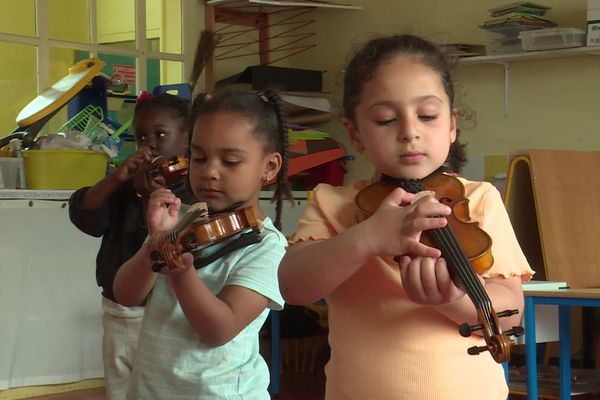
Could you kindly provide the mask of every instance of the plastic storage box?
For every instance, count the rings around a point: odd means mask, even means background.
[[[485,36],[486,52],[489,55],[494,55],[523,52],[522,41],[519,37],[520,33],[532,30],[533,29],[538,29],[538,27],[518,24],[512,24],[496,27],[487,27],[483,28]]]
[[[93,185],[105,176],[107,165],[107,154],[88,150],[23,150],[24,163],[28,189],[48,190],[75,189]]]
[[[550,28],[540,30],[521,32],[519,35],[522,41],[523,50],[530,51],[555,49],[586,46],[586,33],[582,30],[574,28]]]

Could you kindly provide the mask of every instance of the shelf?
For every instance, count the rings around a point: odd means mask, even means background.
[[[517,61],[526,61],[542,59],[561,58],[566,58],[580,56],[600,55],[600,46],[583,47],[570,48],[550,50],[531,51],[508,54],[495,55],[485,56],[467,57],[459,59],[458,66],[468,66],[488,64],[495,64],[502,65],[504,70],[504,116],[508,117],[509,99],[510,63]]]
[[[562,58],[578,56],[593,55],[600,55],[600,46],[596,46],[594,47],[581,47],[561,49],[550,50],[530,51],[517,53],[485,56],[467,57],[459,59],[459,65],[470,65],[493,64],[503,64],[515,61],[523,61],[548,58]]]
[[[265,5],[287,7],[304,7],[327,8],[350,9],[362,9],[362,7],[345,4],[335,3],[327,1],[297,1],[275,0],[246,0],[247,3],[261,5]],[[216,6],[236,2],[241,2],[238,0],[208,0],[206,4]]]

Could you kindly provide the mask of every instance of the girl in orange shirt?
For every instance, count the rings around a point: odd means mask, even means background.
[[[467,347],[486,345],[477,333],[465,338],[458,334],[458,324],[478,324],[478,314],[468,296],[453,280],[441,251],[420,242],[421,232],[446,226],[451,209],[430,196],[420,198],[399,188],[389,194],[370,218],[361,217],[354,203],[355,195],[370,183],[385,176],[400,179],[423,179],[444,166],[457,173],[465,160],[463,146],[458,143],[453,84],[445,55],[432,43],[411,35],[395,35],[371,40],[356,53],[344,70],[344,126],[354,150],[367,155],[376,172],[374,179],[356,182],[346,187],[317,186],[279,270],[280,288],[287,303],[304,305],[325,297],[329,307],[331,359],[326,367],[326,399],[432,399],[506,399],[508,391],[502,367],[487,352],[476,356],[467,355]],[[460,178],[469,201],[470,215],[492,238],[495,263],[480,279],[496,310],[523,309],[522,281],[530,279],[532,272],[518,244],[498,191],[488,182],[473,182]],[[519,324],[520,314],[500,319],[503,330]]]

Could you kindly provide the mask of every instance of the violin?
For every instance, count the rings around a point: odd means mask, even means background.
[[[226,212],[221,212],[209,216],[207,210],[200,205],[205,203],[197,203],[198,205],[192,206],[186,215],[174,230],[167,235],[166,241],[159,251],[153,251],[150,256],[154,263],[151,270],[157,272],[166,266],[170,269],[184,268],[182,254],[187,253],[195,253],[199,251],[245,231],[251,230],[257,234],[259,225],[252,206]]]
[[[158,156],[151,161],[151,174],[154,176],[162,175],[164,177],[167,188],[181,182],[187,177],[189,165],[188,159],[183,156],[175,156],[168,159],[162,156]]]
[[[492,240],[488,234],[480,228],[477,222],[471,221],[463,184],[455,177],[446,173],[435,173],[421,180],[394,181],[390,178],[371,184],[360,191],[355,198],[355,203],[359,210],[367,216],[372,215],[386,196],[399,186],[412,193],[431,191],[439,202],[450,207],[452,212],[447,218],[448,223],[445,227],[424,231],[421,237],[421,243],[440,249],[454,278],[467,294],[477,310],[479,325],[462,324],[458,327],[462,337],[469,337],[473,331],[481,330],[487,346],[475,346],[468,349],[468,354],[475,355],[488,350],[495,361],[501,363],[510,361],[510,352],[515,343],[509,336],[521,336],[525,332],[521,326],[502,332],[498,318],[506,317],[518,313],[518,310],[507,310],[497,313],[493,309],[491,301],[477,275],[483,273],[493,265],[493,257],[491,251]]]

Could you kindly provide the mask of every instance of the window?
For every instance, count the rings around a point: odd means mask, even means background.
[[[106,64],[103,73],[127,85],[127,92],[134,95],[140,90],[153,89],[156,85],[186,82],[194,51],[183,52],[192,37],[190,9],[194,0],[3,0],[3,11],[0,15],[0,53],[4,61],[0,67],[0,128],[6,133],[0,133],[0,137],[16,129],[15,119],[20,110],[43,90],[68,74],[68,68],[77,61],[92,56],[102,59]],[[66,121],[66,106],[55,119]]]

